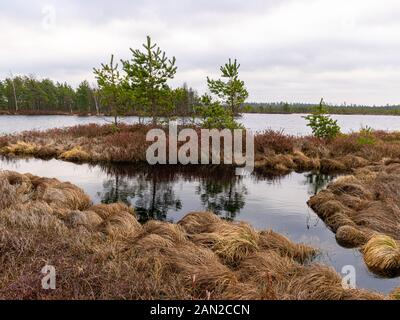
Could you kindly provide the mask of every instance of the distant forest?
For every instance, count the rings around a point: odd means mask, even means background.
[[[245,109],[247,113],[275,113],[279,114],[302,113],[312,113],[318,106],[318,104],[306,103],[291,103],[280,102],[276,103],[247,103]],[[400,115],[400,105],[372,106],[350,104],[352,105],[338,105],[326,104],[327,111],[331,114],[347,114],[392,115]]]
[[[73,114],[92,115],[99,114],[106,115],[111,113],[111,107],[106,104],[106,94],[94,84],[92,85],[87,81],[81,82],[76,89],[66,83],[55,82],[49,79],[38,80],[32,76],[18,76],[0,81],[0,112],[3,114]],[[170,91],[170,97],[173,107],[170,115],[183,116],[188,116],[193,114],[193,109],[198,100],[197,94],[193,89],[189,88],[185,85]],[[125,114],[135,114],[135,107],[131,106],[130,111]]]
[[[39,80],[32,76],[15,76],[0,81],[0,114],[73,114],[92,115],[99,114],[106,115],[111,113],[111,109],[106,103],[102,92],[95,84],[91,85],[88,81],[83,81],[75,88],[66,83],[55,82],[49,79]],[[245,104],[242,108],[242,112],[253,113],[274,113],[279,114],[302,113],[311,113],[319,105],[310,103],[288,103],[284,102],[268,103],[250,103]],[[170,98],[172,102],[173,108],[170,115],[179,116],[195,116],[195,107],[199,102],[199,97],[196,91],[185,84],[183,86],[172,90]],[[373,106],[353,105],[331,105],[326,105],[330,114],[353,114],[400,115],[400,105]],[[135,108],[131,107],[127,115],[135,115]]]

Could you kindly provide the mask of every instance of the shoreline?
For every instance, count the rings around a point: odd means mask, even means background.
[[[322,173],[348,173],[355,169],[382,162],[400,158],[400,132],[396,131],[391,132],[387,131],[357,132],[342,134],[331,140],[326,141],[310,136],[298,136],[285,134],[279,131],[265,130],[264,132],[255,134],[254,139],[255,159],[254,167],[259,173],[282,175],[293,171],[300,172],[316,170]],[[56,159],[78,163],[101,164],[110,164],[129,163],[140,164],[146,162],[146,149],[151,143],[146,141],[146,133],[152,128],[169,129],[162,126],[155,126],[147,124],[130,124],[120,123],[118,129],[109,124],[86,124],[69,127],[48,129],[43,131],[32,130],[14,134],[0,135],[0,155],[7,156],[19,156],[34,157],[42,159]],[[191,128],[199,132],[200,127],[195,126],[180,126]],[[220,166],[233,166],[225,165],[222,161]],[[179,143],[178,148],[183,144]]]

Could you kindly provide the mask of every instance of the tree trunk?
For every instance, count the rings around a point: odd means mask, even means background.
[[[14,98],[15,102],[15,109],[17,113],[18,111],[18,103],[17,99],[16,90],[14,82],[14,79],[12,75],[11,75],[12,77],[11,82],[13,89]]]
[[[96,112],[98,116],[99,114],[99,104],[97,96],[95,92],[93,92],[93,96],[95,104]]]
[[[152,107],[151,105],[152,111],[152,124],[155,125],[157,124],[157,119],[156,108],[156,104],[155,99],[156,98],[152,97]]]

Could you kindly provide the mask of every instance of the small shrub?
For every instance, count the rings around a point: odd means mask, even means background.
[[[358,138],[358,144],[362,145],[371,145],[375,144],[376,141],[373,135],[373,130],[371,127],[367,126],[360,128],[360,135]]]
[[[294,136],[284,134],[283,130],[281,131],[267,130],[255,136],[255,146],[257,151],[263,153],[267,152],[269,148],[277,153],[288,153],[293,152],[294,147],[297,140]]]
[[[201,126],[207,129],[243,129],[243,126],[236,121],[230,111],[228,110],[218,102],[213,102],[210,96],[204,95],[201,99],[201,105],[197,107],[197,111],[199,112],[202,119]]]
[[[335,120],[326,115],[327,111],[322,98],[319,106],[316,111],[312,114],[304,117],[308,122],[307,126],[311,127],[313,135],[319,138],[331,139],[337,136],[340,132],[340,128],[338,124],[337,125],[337,120]]]

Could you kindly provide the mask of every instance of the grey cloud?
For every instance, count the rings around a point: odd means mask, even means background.
[[[91,77],[91,69],[106,60],[112,52],[119,58],[129,58],[129,47],[139,47],[149,33],[169,55],[176,55],[178,66],[178,75],[173,85],[178,85],[184,81],[204,91],[206,74],[217,76],[219,67],[230,57],[239,59],[242,66],[242,74],[248,86],[251,100],[280,100],[295,101],[316,100],[323,94],[334,102],[344,101],[375,104],[396,103],[393,84],[400,81],[400,61],[397,56],[400,46],[398,35],[400,31],[400,2],[393,0],[372,1],[346,0],[274,0],[270,1],[212,0],[195,1],[181,0],[166,1],[158,0],[114,1],[96,0],[76,1],[27,1],[0,2],[0,42],[4,43],[0,52],[0,77],[5,76],[10,68],[16,73],[51,77],[76,83],[80,78]],[[44,31],[41,25],[43,18],[43,8],[47,5],[52,5],[57,13],[56,28],[50,31]]]

